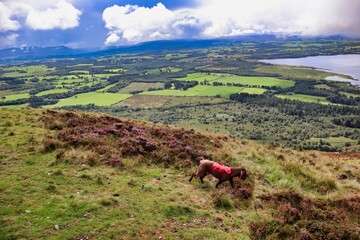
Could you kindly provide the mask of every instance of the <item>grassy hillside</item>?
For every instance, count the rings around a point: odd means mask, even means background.
[[[202,134],[189,130],[174,129],[142,122],[131,121],[100,114],[32,109],[10,110],[0,109],[0,165],[0,239],[160,239],[282,239],[357,239],[359,235],[360,197],[359,153],[342,153],[298,152],[286,149],[280,149],[243,140],[235,140],[222,135]],[[236,180],[234,190],[227,181],[215,190],[215,181],[212,176],[206,177],[203,185],[196,179],[189,183],[189,175],[195,171],[199,155],[231,166],[244,166],[252,175],[245,181]]]

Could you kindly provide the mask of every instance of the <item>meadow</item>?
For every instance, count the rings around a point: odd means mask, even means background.
[[[54,108],[67,106],[78,105],[82,105],[93,104],[99,106],[108,106],[116,103],[132,96],[131,94],[123,94],[105,93],[95,92],[92,92],[88,93],[78,94],[69,98],[64,99],[57,103],[58,104],[46,106],[48,108]]]
[[[66,89],[52,89],[54,90],[43,91],[35,95],[36,96],[45,96],[50,94],[59,93],[64,93],[69,91]]]
[[[331,104],[330,102],[326,100],[326,97],[316,96],[301,94],[293,94],[291,95],[276,95],[276,97],[289,99],[292,100],[296,100],[306,102],[310,102],[322,104]]]
[[[162,88],[164,87],[164,83],[159,82],[157,83],[147,83],[135,82],[137,83],[132,83],[125,87],[121,89],[120,89],[119,93],[126,93],[128,94],[134,92],[147,91],[151,88],[156,88],[154,89]]]
[[[182,71],[184,69],[172,67],[162,67],[160,68],[152,69],[145,71],[145,74],[153,74],[170,73],[174,73]]]
[[[1,99],[0,100],[1,101],[9,101],[21,99],[25,98],[29,98],[31,96],[27,93],[23,93],[21,94],[5,95],[5,98]]]
[[[285,235],[293,239],[298,239],[305,234],[317,239],[333,236],[355,240],[359,233],[357,226],[359,213],[357,193],[360,189],[358,181],[357,155],[325,154],[318,152],[302,152],[259,145],[251,141],[231,139],[223,135],[200,135],[196,132],[150,125],[143,122],[129,121],[99,114],[88,114],[77,112],[63,112],[24,109],[20,110],[0,110],[1,148],[0,160],[3,166],[0,170],[0,234],[2,239],[160,239],[279,239]],[[98,154],[105,149],[111,154],[117,153],[127,145],[122,145],[122,140],[130,144],[140,135],[148,141],[149,134],[157,131],[162,133],[162,138],[153,135],[151,141],[167,143],[164,139],[175,138],[195,150],[204,148],[213,160],[220,160],[227,165],[242,166],[249,170],[250,178],[242,181],[235,179],[236,188],[232,189],[227,181],[215,189],[216,180],[211,176],[206,177],[203,184],[197,179],[189,183],[188,178],[197,168],[190,155],[183,155],[183,150],[173,150],[177,157],[169,163],[157,159],[149,152],[134,152],[132,156],[113,155],[109,158]],[[104,129],[112,129],[115,122],[134,130],[123,136],[105,133]],[[168,150],[162,143],[156,151],[166,154]],[[92,133],[76,139],[85,128]],[[74,132],[70,140],[65,133]],[[340,222],[333,216],[342,216]],[[99,137],[96,132],[104,133]]]
[[[246,88],[229,86],[212,86],[202,85],[198,85],[196,86],[188,89],[184,91],[185,90],[162,90],[152,91],[140,93],[141,94],[149,95],[170,96],[204,96],[211,97],[218,96],[226,98],[230,96],[231,94],[235,93],[239,93],[244,91],[247,92]],[[248,89],[248,91],[252,91],[252,89]]]
[[[55,70],[55,68],[48,68],[47,66],[43,65],[31,65],[27,66],[18,66],[3,68],[0,69],[4,71],[6,71],[3,75],[3,76],[8,77],[18,77],[42,75],[48,74],[50,72]]]
[[[209,74],[203,73],[192,73],[194,74],[189,74],[184,78],[177,78],[177,80],[184,81],[192,81],[194,80],[200,82],[204,82],[206,81],[210,83],[213,82],[217,82],[225,84],[231,83],[232,84],[239,84],[243,85],[260,86],[258,87],[265,86],[269,87],[276,86],[282,88],[288,88],[294,86],[294,82],[289,80],[285,80],[269,77],[256,77],[238,76],[227,74],[213,73]]]

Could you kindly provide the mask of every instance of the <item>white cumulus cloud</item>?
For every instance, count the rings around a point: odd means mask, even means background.
[[[191,30],[196,32],[197,29],[200,29],[201,25],[196,18],[192,16],[188,11],[172,11],[166,8],[162,3],[159,3],[151,8],[134,5],[119,6],[115,5],[111,7],[106,8],[103,13],[103,19],[105,23],[105,27],[110,30],[109,36],[105,43],[108,44],[121,44],[131,42],[137,42],[151,40],[175,38],[186,36],[187,32]],[[117,36],[116,41],[115,41],[115,35]]]
[[[20,24],[16,21],[12,19],[13,15],[12,9],[11,9],[6,5],[4,3],[0,2],[0,32],[10,31],[14,31],[19,29],[20,28]]]
[[[21,27],[19,20],[20,18],[24,18],[27,26],[32,29],[37,30],[66,29],[73,28],[79,25],[79,19],[82,12],[76,8],[71,4],[72,0],[45,0],[47,1],[39,0],[3,0],[0,3],[0,32],[11,31],[18,31]]]
[[[58,1],[54,7],[49,8],[45,10],[39,10],[33,9],[35,10],[30,11],[26,19],[26,25],[35,30],[39,30],[62,29],[66,29],[73,28],[79,25],[79,18],[82,12],[69,3],[65,1]]]
[[[109,32],[106,44],[115,45],[160,39],[191,38],[208,38],[255,33],[296,34],[307,36],[342,34],[349,36],[360,36],[360,0],[354,0],[238,0],[194,0],[198,3],[194,8],[171,10],[167,9],[163,4],[159,3],[151,8],[141,7],[133,5],[120,6],[116,5],[105,9],[103,13],[103,20]]]

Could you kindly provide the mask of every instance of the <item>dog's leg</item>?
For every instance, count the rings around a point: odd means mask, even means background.
[[[219,179],[218,184],[217,182],[216,187],[217,189],[219,185],[225,181]]]
[[[189,180],[189,182],[191,182],[193,178],[193,177],[197,177],[197,174],[195,173],[193,174],[192,174]]]
[[[231,176],[229,179],[230,185],[231,183],[232,188],[234,188],[233,178]]]

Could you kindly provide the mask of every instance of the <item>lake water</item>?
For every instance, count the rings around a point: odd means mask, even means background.
[[[322,56],[316,56],[301,58],[287,58],[281,59],[261,60],[259,61],[274,64],[281,64],[299,66],[304,66],[311,67],[319,69],[330,72],[351,76],[354,80],[347,79],[336,76],[330,76],[325,79],[329,80],[340,81],[344,81],[352,83],[352,84],[360,87],[360,54],[351,54],[349,55],[344,55]]]

